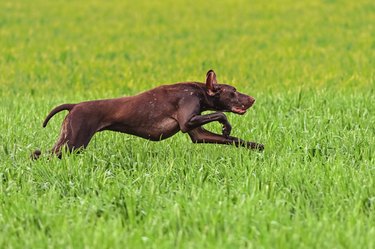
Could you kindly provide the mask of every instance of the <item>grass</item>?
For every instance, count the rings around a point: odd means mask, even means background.
[[[375,248],[375,159],[375,82],[374,6],[371,1],[251,1],[207,1],[203,2],[179,1],[110,1],[1,1],[0,6],[0,141],[0,248]],[[219,81],[232,83],[241,91],[253,95],[258,101],[244,117],[228,113],[234,135],[266,144],[266,150],[262,153],[218,145],[195,145],[182,133],[158,144],[128,135],[106,132],[97,134],[85,153],[66,156],[62,160],[45,158],[33,163],[27,158],[36,147],[46,151],[56,140],[64,114],[54,117],[46,129],[41,128],[42,121],[51,108],[62,103],[130,95],[162,84],[191,80],[204,80],[205,72],[211,68],[215,69]],[[221,126],[212,123],[208,128],[218,132]]]

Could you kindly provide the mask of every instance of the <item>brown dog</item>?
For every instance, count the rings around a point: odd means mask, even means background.
[[[247,142],[235,137],[230,136],[231,128],[226,116],[221,112],[231,112],[243,115],[255,102],[253,97],[237,92],[235,88],[231,86],[217,83],[214,71],[210,70],[207,74],[205,83],[192,82],[161,86],[134,96],[84,102],[76,104],[63,104],[52,110],[43,123],[44,128],[52,116],[63,110],[70,111],[63,122],[60,136],[52,150],[60,159],[64,146],[70,151],[82,148],[86,148],[95,133],[104,130],[109,130],[131,134],[154,141],[159,141],[167,138],[175,134],[179,131],[187,132],[194,143],[207,143],[226,144],[261,150],[265,149],[262,144]],[[220,122],[223,126],[221,135],[207,131],[201,126],[214,121]],[[41,152],[37,150],[32,154],[32,158],[36,159],[40,156]],[[217,111],[211,114],[201,115],[202,112],[208,110]]]

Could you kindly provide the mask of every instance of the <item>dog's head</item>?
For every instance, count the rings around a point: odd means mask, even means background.
[[[232,86],[224,84],[218,84],[216,78],[216,73],[212,70],[208,70],[206,77],[206,89],[207,93],[213,100],[213,108],[219,111],[223,111],[232,112],[238,114],[244,114],[248,108],[250,108],[254,104],[255,100],[254,98],[245,94],[239,92]]]

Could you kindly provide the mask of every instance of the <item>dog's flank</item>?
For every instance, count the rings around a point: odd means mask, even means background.
[[[264,150],[264,145],[253,142],[248,142],[238,138],[230,136],[231,126],[223,112],[230,112],[242,115],[256,102],[253,97],[240,93],[233,86],[217,83],[215,72],[211,70],[207,72],[205,83],[191,82],[160,86],[135,96],[83,102],[75,104],[63,104],[53,109],[46,118],[43,124],[44,128],[50,119],[57,113],[64,110],[70,111],[63,121],[59,139],[50,151],[60,158],[64,147],[70,152],[82,148],[86,148],[94,134],[99,131],[110,130],[130,134],[154,141],[159,141],[167,138],[180,131],[188,133],[193,143],[211,143],[233,145],[253,149]],[[215,134],[204,129],[201,125],[216,121],[223,125],[222,134]],[[36,160],[42,153],[38,150],[30,156]],[[208,110],[215,111],[214,113],[201,115],[201,113]]]

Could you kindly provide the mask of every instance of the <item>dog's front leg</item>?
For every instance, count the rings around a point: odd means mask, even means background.
[[[249,149],[256,149],[260,151],[264,150],[264,145],[253,142],[248,142],[241,139],[235,137],[229,136],[226,137],[221,135],[210,132],[201,127],[198,127],[188,132],[189,135],[193,143],[208,143],[221,144],[234,145],[238,147],[245,147]]]
[[[204,115],[200,115],[201,109],[198,99],[185,99],[180,102],[180,107],[177,113],[177,120],[179,124],[180,128],[182,132],[187,132],[191,130],[201,126],[208,123],[216,121],[220,122],[223,126],[222,131],[223,135],[227,137],[230,135],[232,128],[225,114],[221,112],[217,112],[209,114]]]
[[[203,115],[196,115],[191,118],[187,123],[187,126],[189,130],[194,129],[208,123],[216,121],[220,122],[223,126],[222,129],[222,133],[226,138],[230,135],[232,128],[224,113],[220,112],[215,112],[215,113]]]

